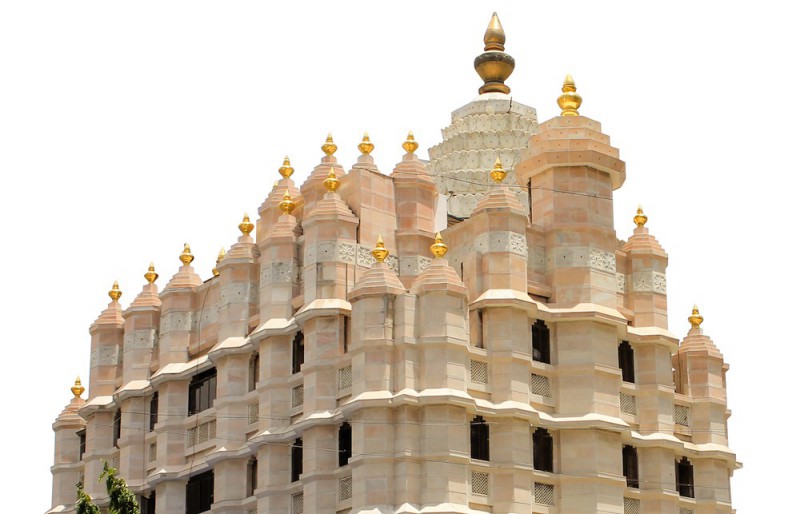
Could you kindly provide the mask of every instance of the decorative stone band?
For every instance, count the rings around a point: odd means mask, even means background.
[[[596,270],[616,273],[616,258],[614,254],[597,249],[588,247],[562,247],[549,251],[547,258],[547,263],[549,268],[574,267],[588,267]]]
[[[239,303],[253,303],[257,301],[257,288],[251,286],[250,282],[237,282],[228,284],[220,289],[220,304]]]
[[[666,278],[665,274],[653,271],[647,271],[643,272],[636,272],[631,275],[632,283],[632,290],[635,292],[650,292],[662,294],[666,294]]]
[[[617,291],[620,293],[625,293],[626,280],[626,276],[624,274],[620,273],[616,273],[617,285]]]
[[[331,241],[332,242],[307,243],[304,248],[304,265],[315,263],[332,262],[340,262],[350,264],[356,264],[363,267],[370,267],[376,262],[372,254],[373,246],[351,243]],[[391,270],[398,274],[399,268],[397,256],[393,255],[389,255],[385,261]]]
[[[151,349],[154,345],[156,337],[156,329],[140,329],[127,332],[124,337],[124,351],[142,349]]]
[[[527,257],[528,251],[526,237],[523,235],[508,231],[500,232],[496,231],[487,233],[481,234],[475,238],[474,246],[477,253],[501,252],[508,252]]]
[[[115,366],[119,364],[119,349],[118,345],[113,347],[100,347],[96,348],[91,352],[90,359],[90,367],[109,365],[113,365]]]
[[[286,283],[290,283],[296,280],[297,276],[297,272],[295,264],[292,262],[272,262],[261,266],[261,278],[262,284]]]
[[[399,258],[398,263],[400,275],[406,276],[411,275],[417,275],[423,271],[429,266],[431,259],[423,256],[404,256]]]
[[[169,312],[162,315],[160,319],[160,325],[159,330],[162,335],[171,331],[190,331],[194,329],[194,317],[192,312]]]

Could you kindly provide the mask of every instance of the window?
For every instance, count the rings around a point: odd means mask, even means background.
[[[84,456],[86,448],[86,429],[83,429],[79,431],[78,430],[77,435],[79,439],[79,457],[78,455],[79,460],[83,460],[83,456]]]
[[[213,469],[209,471],[193,476],[189,480],[186,486],[186,514],[199,514],[210,510],[214,500],[214,474]]]
[[[149,431],[152,432],[155,426],[158,421],[158,392],[155,392],[151,398],[150,402],[149,411]]]
[[[303,447],[302,438],[297,438],[291,448],[291,482],[299,481],[298,480],[303,471]]]
[[[247,484],[247,496],[253,496],[255,492],[258,487],[258,460],[254,457],[248,461],[247,474],[248,479]]]
[[[217,376],[215,367],[209,370],[194,376],[191,381],[189,386],[188,409],[188,413],[190,416],[212,407],[216,394],[216,382]]]
[[[623,473],[626,478],[627,486],[633,488],[639,488],[638,471],[638,455],[637,450],[635,447],[628,445],[624,445],[622,451],[622,455]]]
[[[622,341],[618,348],[618,352],[619,366],[622,372],[622,379],[624,382],[635,383],[634,360],[634,353],[632,348],[627,341]]]
[[[338,450],[339,448],[338,465],[340,466],[344,466],[348,464],[349,459],[352,455],[352,429],[348,422],[344,422],[339,428],[338,435],[339,443]]]
[[[255,353],[250,361],[249,378],[248,391],[254,391],[257,385],[260,380],[260,357],[259,353]]]
[[[540,362],[550,364],[550,338],[549,329],[543,320],[537,320],[532,326],[532,360]]]
[[[155,490],[151,491],[149,496],[141,496],[139,501],[141,514],[156,514],[156,494]]]
[[[694,498],[693,467],[688,458],[683,457],[680,462],[676,461],[675,464],[676,488],[680,496]]]
[[[118,448],[118,441],[121,436],[121,418],[122,416],[121,409],[118,409],[115,413],[113,423],[113,434],[112,445]]]
[[[490,461],[489,430],[489,426],[481,416],[477,416],[471,422],[470,441],[471,459]]]
[[[553,459],[553,438],[546,429],[538,428],[533,434],[533,461],[535,470],[550,472],[554,472]]]
[[[302,331],[298,331],[293,340],[292,345],[292,374],[300,372],[304,359],[304,336]]]
[[[349,316],[343,316],[343,353],[347,353],[350,345],[350,320]]]

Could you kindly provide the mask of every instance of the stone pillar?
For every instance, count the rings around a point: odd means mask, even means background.
[[[110,396],[116,390],[119,367],[124,336],[122,310],[118,300],[122,295],[116,282],[109,295],[112,299],[108,306],[91,326],[89,331],[91,336],[91,348],[89,394],[90,399],[99,396]]]
[[[300,191],[290,177],[294,174],[294,169],[291,165],[287,156],[279,170],[282,179],[275,182],[267,197],[258,209],[259,218],[257,222],[256,241],[260,249],[262,243],[265,239],[282,214],[279,206],[284,196],[287,192],[294,201],[299,213],[302,209],[302,199]]]
[[[223,259],[217,264],[220,297],[219,310],[219,327],[218,340],[223,341],[229,337],[245,337],[250,331],[250,318],[258,312],[257,298],[258,280],[258,250],[249,234],[254,227],[246,214],[239,226],[242,234]]]
[[[187,243],[183,252],[179,257],[183,265],[164,288],[161,297],[162,304],[160,324],[159,345],[159,363],[162,368],[171,363],[184,363],[188,361],[188,350],[192,341],[195,323],[195,312],[194,293],[197,286],[201,285],[202,281],[190,265],[194,258]]]
[[[140,293],[123,314],[124,322],[123,378],[122,383],[126,384],[134,380],[149,380],[153,350],[159,328],[161,307],[161,302],[155,282],[158,277],[152,264],[145,276],[147,283]]]
[[[290,197],[285,205],[288,211],[284,212],[270,229],[269,233],[259,244],[260,256],[259,260],[260,270],[259,295],[259,318],[262,324],[274,318],[287,320],[292,317],[294,310],[291,302],[298,291],[297,283],[298,261],[296,238],[297,220],[290,212],[294,208],[293,201]]]
[[[51,470],[53,478],[52,501],[51,505],[55,507],[61,505],[69,506],[74,505],[76,498],[76,485],[81,479],[83,466],[81,462],[79,431],[85,428],[86,422],[79,416],[78,411],[86,403],[80,396],[84,390],[78,378],[72,389],[74,396],[52,425],[55,434],[54,459]]]

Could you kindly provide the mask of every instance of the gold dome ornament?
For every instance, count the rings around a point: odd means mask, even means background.
[[[148,271],[144,274],[144,278],[146,279],[149,284],[153,284],[158,278],[159,276],[155,271],[154,266],[155,265],[151,262],[148,268]]]
[[[561,116],[578,116],[579,114],[578,110],[582,103],[582,98],[576,91],[576,86],[571,74],[567,74],[562,87],[562,95],[559,96],[557,102],[559,106],[562,109]]]
[[[490,173],[491,178],[495,183],[499,184],[503,182],[507,175],[507,173],[502,166],[501,162],[499,157],[497,157],[494,167]]]
[[[506,36],[496,12],[493,14],[484,36],[485,52],[474,59],[474,68],[485,84],[479,88],[479,94],[490,93],[510,94],[510,87],[504,84],[505,80],[513,73],[515,65],[513,57],[504,52],[504,47]]]
[[[226,254],[224,247],[220,249],[220,251],[216,260],[215,266],[212,270],[212,275],[215,277],[219,276],[220,274],[218,270],[218,267],[221,261],[225,258]]]
[[[74,384],[70,389],[73,394],[75,398],[80,398],[81,396],[85,390],[86,389],[82,386],[81,381],[79,376],[77,376],[75,380]]]
[[[255,227],[251,222],[247,213],[245,213],[243,217],[242,221],[238,226],[239,230],[241,231],[244,236],[249,236],[249,235]]]
[[[115,302],[119,300],[119,299],[122,295],[122,293],[119,287],[118,281],[114,281],[112,288],[108,293],[109,297]]]
[[[365,132],[363,138],[361,142],[358,146],[359,151],[364,155],[369,155],[374,149],[374,144],[370,142],[369,136],[367,132]]]
[[[643,210],[640,204],[637,209],[637,212],[633,219],[633,220],[637,227],[644,227],[644,226],[648,220],[647,216],[643,214]]]
[[[191,252],[189,244],[185,243],[182,253],[179,255],[179,259],[184,266],[189,266],[194,259],[194,257]]]
[[[699,314],[699,310],[696,304],[693,307],[691,316],[687,318],[690,323],[692,328],[695,329],[700,328],[700,326],[704,320],[703,316]]]
[[[283,196],[283,200],[278,205],[279,209],[286,214],[291,214],[292,210],[294,209],[296,205],[291,196],[287,187]]]
[[[373,256],[378,263],[383,263],[388,256],[389,252],[385,247],[384,242],[381,235],[378,235],[376,246],[371,252]]]
[[[448,249],[447,245],[443,242],[442,237],[440,232],[437,232],[434,242],[430,247],[430,249],[435,258],[439,259],[443,257],[447,253]]]
[[[407,153],[412,154],[417,150],[419,146],[417,142],[415,141],[414,136],[412,131],[408,131],[407,139],[403,142],[402,147]]]
[[[279,170],[280,175],[285,179],[289,179],[294,172],[294,168],[291,166],[290,161],[288,156],[285,156],[283,163]]]
[[[332,193],[336,192],[340,185],[340,182],[336,176],[334,168],[330,166],[330,169],[326,179],[322,182],[326,190]]]
[[[322,151],[324,152],[326,156],[332,156],[336,152],[338,147],[333,141],[332,135],[329,131],[325,143],[321,147]]]

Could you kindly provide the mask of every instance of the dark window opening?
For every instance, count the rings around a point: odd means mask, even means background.
[[[304,363],[304,336],[302,331],[298,331],[292,342],[292,374],[300,372],[302,364]]]
[[[543,320],[537,320],[532,326],[532,360],[540,362],[550,364],[550,336],[549,329]]]
[[[553,438],[546,429],[538,428],[533,434],[533,461],[535,470],[550,472],[554,472],[553,459]]]
[[[680,462],[675,461],[676,488],[680,496],[694,498],[693,466],[688,459],[689,458],[683,457]]]
[[[301,438],[296,439],[291,447],[291,483],[299,480],[300,476],[303,472],[303,443]]]
[[[634,356],[633,349],[627,341],[622,341],[618,348],[618,352],[619,366],[622,372],[622,379],[624,382],[635,383]]]
[[[140,496],[140,510],[141,514],[155,514],[156,512],[155,506],[156,502],[156,492],[152,490],[148,496]]]
[[[79,431],[78,430],[77,435],[79,439],[79,454],[78,459],[82,461],[86,450],[86,429],[83,429]]]
[[[217,373],[215,367],[193,377],[189,385],[188,412],[190,416],[203,411],[212,407],[216,396]]]
[[[343,316],[343,330],[344,334],[343,339],[343,353],[347,353],[350,345],[350,320],[349,316]]]
[[[155,392],[151,398],[150,402],[149,411],[149,431],[152,432],[155,426],[158,421],[158,405],[159,401],[158,392]]]
[[[248,387],[248,391],[254,391],[257,385],[260,380],[260,356],[257,352],[252,358],[250,362],[249,379]]]
[[[490,436],[488,423],[480,416],[476,416],[471,422],[470,441],[470,455],[472,459],[490,461]]]
[[[247,487],[247,496],[253,496],[258,487],[258,462],[256,458],[251,458],[248,462],[247,474],[248,478]]]
[[[635,447],[628,445],[624,445],[622,451],[622,455],[623,473],[626,478],[627,486],[633,488],[639,488],[639,481],[638,477],[639,473],[638,466],[638,455],[637,450]]]
[[[186,514],[199,514],[210,510],[214,500],[214,474],[213,469],[209,471],[193,476],[189,480],[186,486]]]
[[[338,465],[343,466],[347,465],[349,460],[352,455],[352,429],[349,423],[345,422],[339,427],[338,436],[338,448],[339,452],[338,457]]]
[[[121,436],[121,423],[122,413],[120,408],[115,413],[113,423],[113,434],[112,445],[118,448],[118,441]]]

